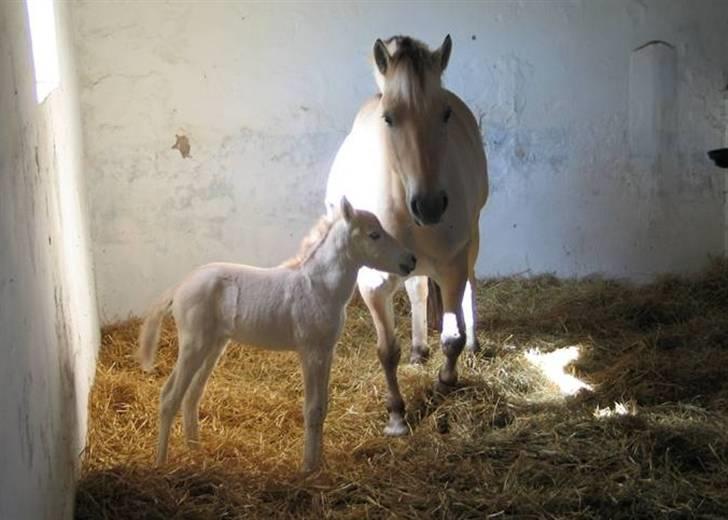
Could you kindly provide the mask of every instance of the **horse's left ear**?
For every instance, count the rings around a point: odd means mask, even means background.
[[[340,207],[341,214],[346,222],[351,222],[354,216],[354,209],[348,200],[345,196],[341,198]]]
[[[439,61],[441,69],[441,73],[444,72],[448,64],[452,48],[452,41],[449,34],[445,37],[444,41],[440,47],[435,53],[435,58]]]

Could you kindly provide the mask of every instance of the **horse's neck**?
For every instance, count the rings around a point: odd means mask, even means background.
[[[347,253],[337,229],[332,229],[324,242],[301,267],[301,274],[307,277],[312,282],[312,286],[319,296],[334,304],[343,306],[351,298],[356,281],[357,274],[360,266],[356,265]]]

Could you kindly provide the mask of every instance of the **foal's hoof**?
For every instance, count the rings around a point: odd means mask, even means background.
[[[384,429],[384,435],[394,437],[403,436],[409,434],[409,429],[406,424],[402,419],[391,419],[387,425]]]

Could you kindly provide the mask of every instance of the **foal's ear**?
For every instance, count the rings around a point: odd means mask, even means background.
[[[434,54],[437,63],[439,62],[441,69],[441,73],[444,72],[448,64],[452,48],[452,41],[449,34],[445,37],[444,41],[440,47]]]
[[[374,59],[378,69],[381,74],[385,75],[389,65],[390,60],[390,56],[388,51],[385,45],[381,39],[377,39],[374,45],[373,50]]]
[[[351,222],[354,216],[354,209],[348,200],[345,196],[341,198],[340,207],[341,214],[344,219],[347,223]]]

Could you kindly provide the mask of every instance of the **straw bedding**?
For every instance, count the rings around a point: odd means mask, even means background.
[[[185,447],[179,419],[172,434],[169,465],[154,468],[158,393],[176,357],[176,339],[172,322],[165,325],[155,372],[146,376],[132,360],[139,320],[106,326],[90,406],[90,429],[76,501],[78,519],[115,519],[327,517],[334,518],[723,518],[728,516],[728,261],[717,261],[700,276],[689,279],[670,277],[642,287],[597,278],[562,282],[550,276],[487,280],[478,287],[480,338],[484,353],[461,357],[459,387],[447,396],[433,396],[432,384],[442,359],[433,334],[430,344],[434,354],[425,368],[405,365],[409,349],[407,307],[401,295],[397,298],[398,332],[404,349],[399,381],[407,402],[411,435],[401,438],[383,437],[385,382],[376,356],[374,331],[367,312],[356,299],[350,306],[346,329],[338,345],[332,375],[331,404],[324,435],[326,469],[305,479],[298,472],[303,437],[302,384],[295,354],[272,353],[231,345],[212,376],[201,407],[201,448],[193,451]],[[594,388],[566,397],[532,359],[575,346],[582,355],[566,367],[566,372]]]

